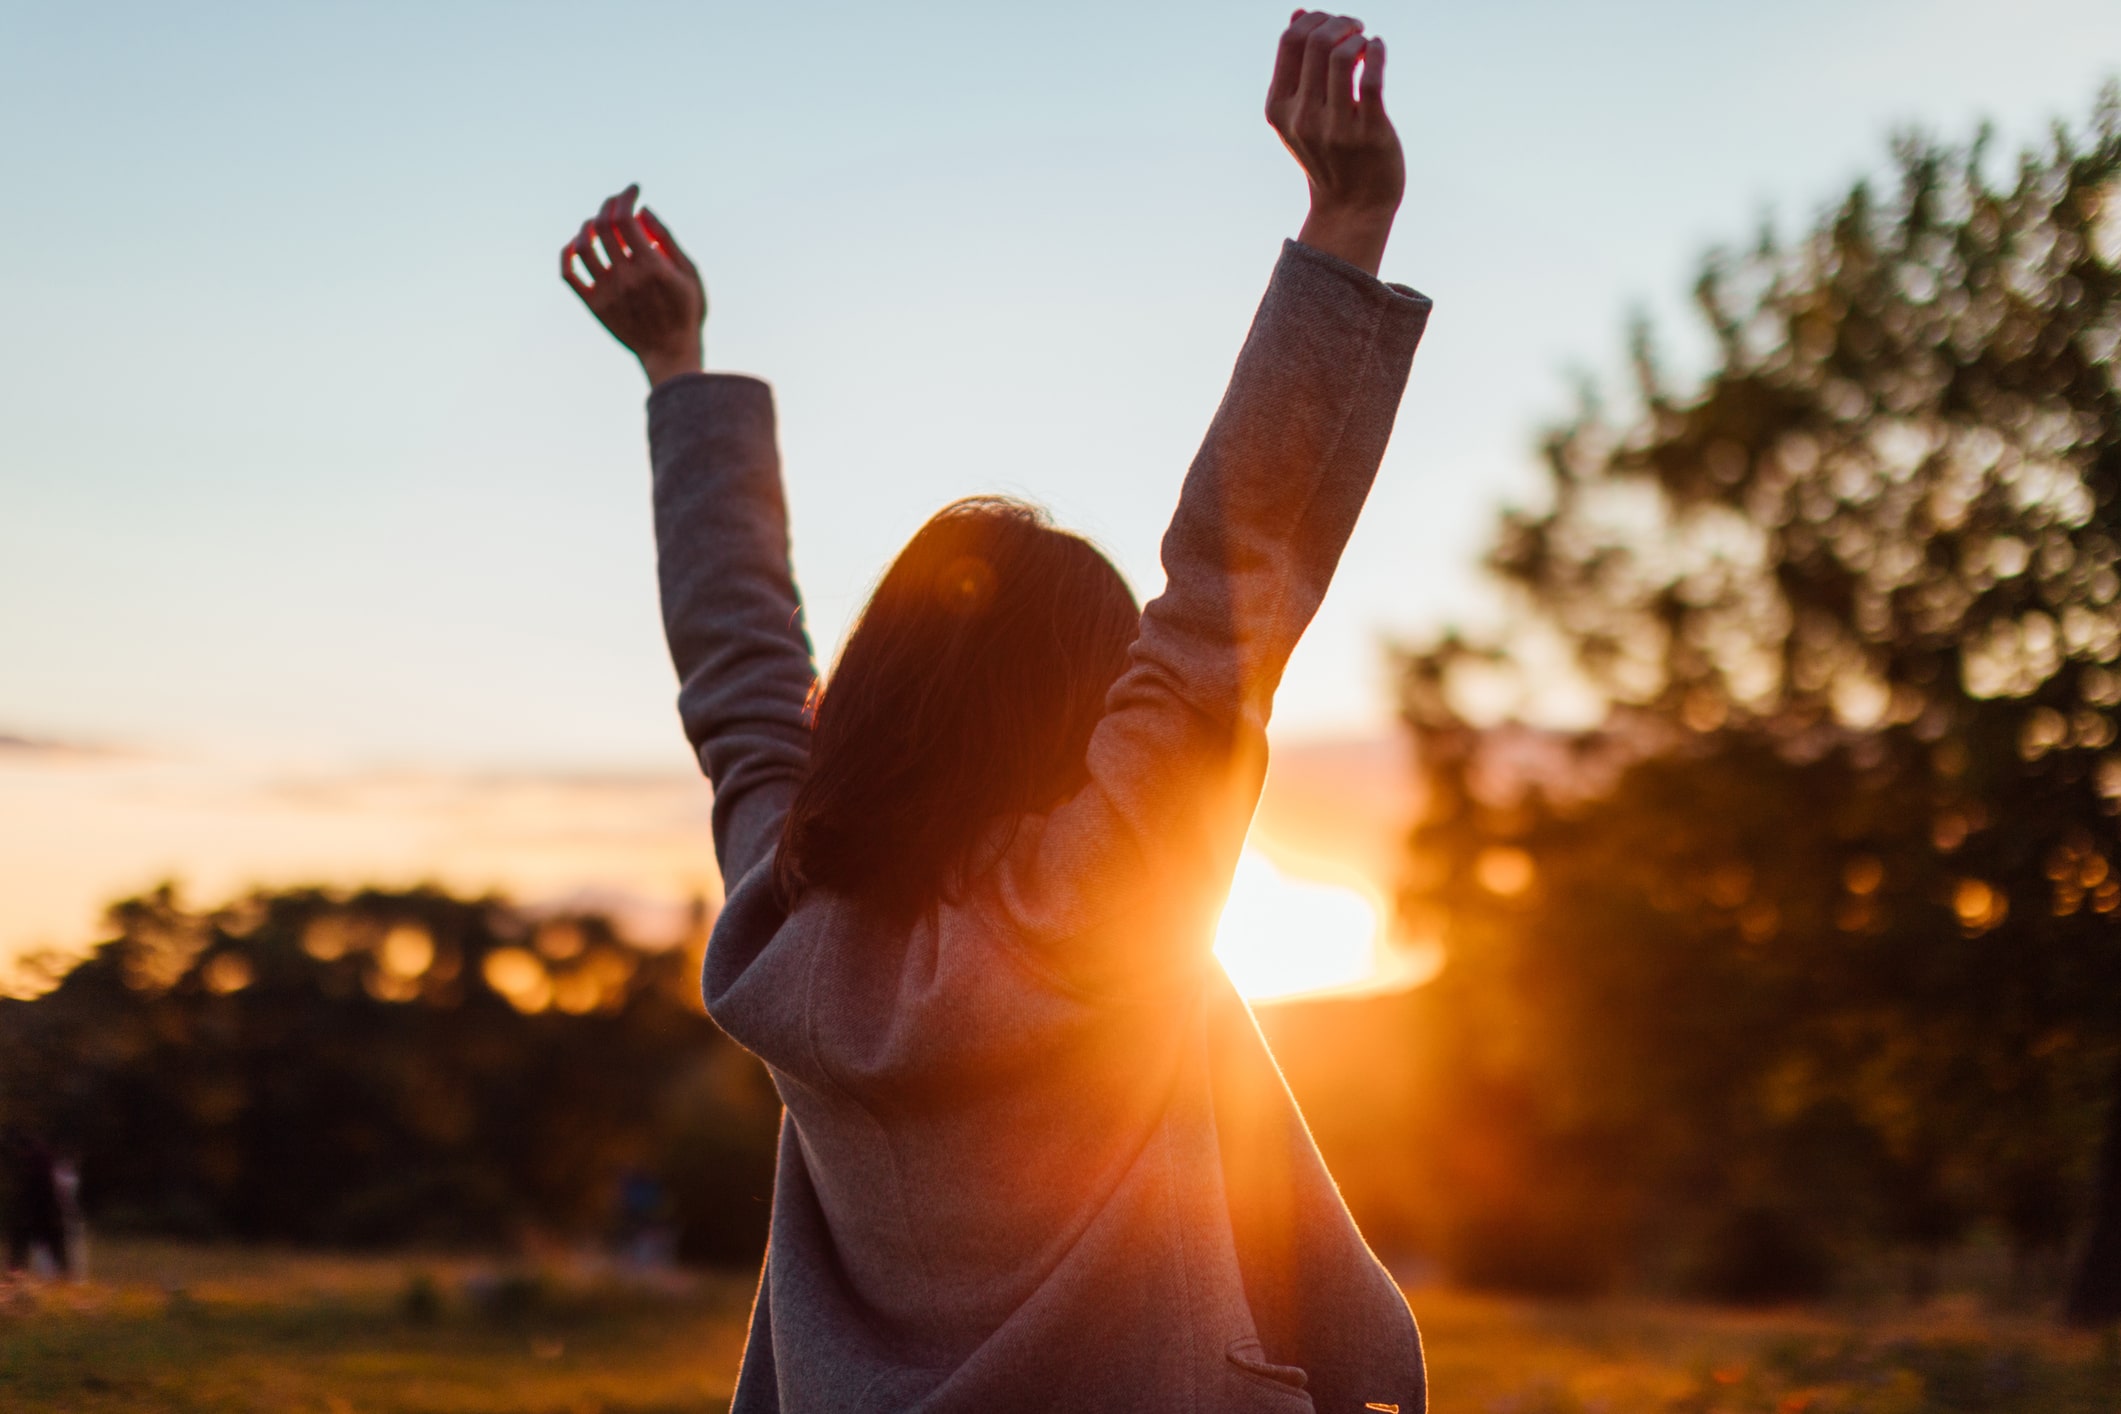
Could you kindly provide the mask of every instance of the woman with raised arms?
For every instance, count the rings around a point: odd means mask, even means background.
[[[1212,959],[1213,930],[1263,778],[1271,698],[1290,652],[1319,605],[1378,468],[1430,302],[1376,276],[1405,181],[1400,145],[1383,107],[1385,45],[1348,17],[1298,11],[1278,44],[1266,115],[1310,179],[1310,215],[1282,253],[1162,543],[1167,589],[1143,610],[1101,553],[1022,503],[981,497],[945,507],[914,536],[885,574],[820,687],[791,574],[771,391],[755,378],[701,370],[705,295],[693,264],[631,188],[606,203],[561,255],[567,282],[645,368],[661,593],[684,727],[715,790],[712,829],[728,896],[707,948],[703,987],[712,1017],[767,1064],[785,1106],[767,1256],[738,1381],[735,1411],[1421,1411],[1426,1399],[1420,1340],[1403,1296],[1356,1232],[1245,1005]]]

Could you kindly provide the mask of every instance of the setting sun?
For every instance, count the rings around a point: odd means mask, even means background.
[[[1366,893],[1351,886],[1292,878],[1261,853],[1248,849],[1241,857],[1219,926],[1215,954],[1241,993],[1258,1000],[1367,983],[1379,977],[1380,909]]]

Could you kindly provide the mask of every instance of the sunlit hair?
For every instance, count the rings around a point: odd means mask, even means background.
[[[914,535],[878,584],[814,704],[811,761],[787,819],[776,865],[779,887],[791,900],[812,887],[843,892],[896,913],[914,913],[951,894],[981,862],[974,853],[1016,818],[1053,807],[1086,780],[1086,746],[1138,627],[1138,607],[1122,577],[1089,541],[1053,528],[1041,510],[1013,499],[982,497],[958,501],[939,512]]]

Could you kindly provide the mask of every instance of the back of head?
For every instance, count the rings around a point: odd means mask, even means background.
[[[1138,627],[1138,608],[1123,579],[1092,544],[1057,529],[1034,507],[1003,498],[971,498],[939,511],[907,544],[874,591],[814,705],[810,768],[785,825],[776,868],[782,891],[792,899],[810,887],[848,893],[897,914],[915,912],[946,895],[978,863],[973,854],[998,823],[1055,806],[1084,781],[1087,743]]]

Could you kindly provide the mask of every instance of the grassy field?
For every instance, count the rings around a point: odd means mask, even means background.
[[[309,1411],[313,1414],[667,1414],[725,1409],[752,1283],[745,1277],[688,1277],[649,1282],[591,1270],[510,1271],[458,1259],[348,1258],[137,1243],[100,1247],[95,1285],[18,1292],[0,1304],[0,1411]],[[1900,1314],[1746,1313],[1623,1302],[1541,1305],[1422,1287],[1411,1294],[1429,1349],[1433,1408],[1443,1414],[1589,1414],[1593,1411],[1764,1411],[1774,1414],[1907,1414],[1925,1410],[2106,1414],[2121,1412],[2121,1338],[2062,1334],[2039,1320],[1994,1318],[1951,1302]]]

